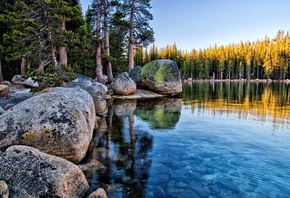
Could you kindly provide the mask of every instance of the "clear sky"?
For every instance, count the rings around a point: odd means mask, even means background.
[[[158,48],[165,47],[167,44],[172,45],[176,43],[178,49],[185,50],[198,49],[216,45],[227,45],[231,43],[236,43],[250,41],[262,40],[266,35],[272,39],[280,29],[286,32],[290,29],[290,0],[178,0],[151,0],[152,7],[151,12],[154,18],[151,22],[151,26],[154,30],[155,34],[155,43]],[[90,1],[86,0],[80,0],[82,7],[86,10]]]

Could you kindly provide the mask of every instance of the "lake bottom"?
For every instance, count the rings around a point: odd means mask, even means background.
[[[205,197],[290,197],[290,136],[288,128],[274,129],[271,122],[258,121],[249,117],[241,118],[234,114],[213,115],[210,111],[199,112],[198,108],[194,111],[183,106],[179,120],[175,127],[170,129],[152,129],[148,123],[136,116],[134,126],[135,137],[133,144],[130,135],[129,122],[126,117],[123,125],[123,141],[122,145],[111,139],[110,146],[110,161],[103,160],[104,164],[109,163],[110,170],[94,175],[95,188],[100,187],[107,188],[109,197],[144,197],[148,198],[159,197],[178,197],[182,198]],[[149,141],[150,145],[145,146]]]

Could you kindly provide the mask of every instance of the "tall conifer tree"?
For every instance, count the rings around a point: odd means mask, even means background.
[[[123,9],[124,7],[124,12],[127,13],[128,21],[130,25],[128,31],[129,35],[128,42],[128,51],[129,67],[129,71],[134,68],[134,51],[137,44],[144,45],[142,46],[147,46],[154,41],[154,34],[153,30],[150,26],[149,21],[153,20],[153,16],[150,12],[151,7],[150,2],[152,0],[124,0]]]

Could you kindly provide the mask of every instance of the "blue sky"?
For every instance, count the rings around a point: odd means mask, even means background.
[[[155,43],[158,48],[165,47],[167,44],[172,45],[176,42],[178,49],[185,50],[198,49],[216,45],[227,45],[231,43],[236,43],[250,41],[262,40],[266,35],[272,39],[280,29],[286,32],[290,29],[290,0],[179,0],[151,0],[152,7],[151,12],[154,18],[151,22],[151,26],[154,30],[155,34]],[[90,2],[86,0],[79,0],[82,6],[85,10]]]

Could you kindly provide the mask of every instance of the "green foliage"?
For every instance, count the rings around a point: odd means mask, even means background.
[[[104,38],[94,36],[95,30],[95,15],[93,14],[95,2],[94,0],[91,5],[92,9],[87,12],[84,19],[80,8],[79,0],[40,0],[36,2],[32,0],[4,0],[0,2],[0,48],[2,68],[5,79],[11,79],[12,76],[21,72],[20,65],[22,59],[26,60],[26,76],[31,75],[39,75],[38,79],[48,85],[53,84],[58,85],[58,81],[63,81],[60,75],[54,77],[49,74],[51,64],[62,69],[57,62],[60,55],[59,49],[65,47],[67,51],[68,63],[74,71],[87,75],[93,78],[95,77],[95,68],[96,64],[95,49],[96,44],[100,45],[104,45]],[[127,48],[129,41],[129,29],[133,26],[128,18],[131,1],[109,0],[109,19],[110,55],[105,55],[103,48],[102,61],[104,65],[109,61],[112,63],[113,74],[115,75],[127,70],[128,64],[128,52]],[[135,26],[135,41],[141,45],[147,45],[153,41],[153,31],[148,22],[154,17],[149,13],[150,5],[150,0],[136,0],[137,15]],[[138,64],[144,63],[144,56],[140,53]],[[53,79],[54,83],[47,81],[43,79]]]
[[[48,87],[52,87],[61,86],[66,82],[69,82],[75,79],[76,79],[71,68],[70,67],[65,65],[61,65],[61,67],[56,67],[53,65],[49,65],[49,66],[45,72],[44,71],[40,73],[32,78],[33,80],[38,82],[39,83],[39,87],[30,89],[33,92],[37,92],[42,90]]]

